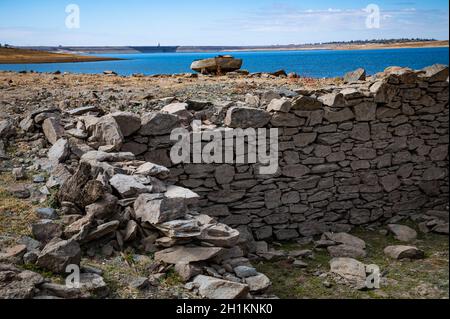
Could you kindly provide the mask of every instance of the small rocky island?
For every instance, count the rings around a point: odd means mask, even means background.
[[[225,74],[229,72],[233,72],[238,70],[242,67],[243,61],[242,59],[237,59],[229,55],[219,56],[212,58],[194,61],[191,65],[191,69],[197,72],[204,74],[214,74],[218,75],[221,74]]]

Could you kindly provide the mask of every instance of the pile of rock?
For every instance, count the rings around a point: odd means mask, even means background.
[[[129,152],[115,152],[122,149],[125,137],[139,130],[144,134],[158,135],[170,132],[174,125],[179,125],[178,117],[166,113],[150,114],[141,119],[137,115],[121,112],[101,117],[97,108],[85,107],[62,114],[58,109],[37,110],[22,121],[21,126],[24,130],[41,129],[51,147],[48,152],[47,166],[51,173],[46,185],[49,192],[53,189],[58,189],[56,198],[61,207],[58,213],[49,208],[38,210],[37,214],[44,218],[31,226],[34,239],[30,247],[22,245],[14,247],[14,251],[7,251],[0,260],[7,261],[16,258],[15,263],[35,263],[38,267],[63,275],[69,265],[79,265],[83,253],[99,250],[108,251],[110,255],[130,247],[145,253],[154,253],[155,261],[169,269],[173,266],[184,282],[194,281],[186,287],[207,298],[233,298],[250,297],[249,293],[262,293],[271,285],[270,280],[252,268],[249,259],[245,258],[247,246],[239,231],[216,221],[213,217],[200,213],[198,207],[199,196],[188,189],[167,182],[171,170],[163,166],[136,159],[134,154]]]

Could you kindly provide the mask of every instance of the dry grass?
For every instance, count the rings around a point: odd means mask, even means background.
[[[359,291],[347,286],[337,283],[330,277],[320,278],[317,273],[327,273],[329,269],[329,262],[331,258],[326,250],[315,251],[313,260],[305,260],[309,266],[305,269],[295,268],[289,261],[271,262],[263,262],[257,265],[258,270],[266,274],[273,282],[272,292],[281,298],[300,299],[407,299],[428,298],[432,299],[449,298],[449,246],[448,237],[435,234],[420,235],[415,245],[426,252],[426,259],[409,261],[410,260],[395,261],[388,258],[384,255],[383,251],[386,246],[401,244],[391,236],[384,236],[375,231],[357,230],[353,233],[366,241],[368,256],[360,261],[366,264],[375,264],[379,266],[384,278],[381,283],[381,289],[370,291]],[[303,249],[312,247],[301,247],[297,244],[288,244],[283,246],[283,250]],[[328,288],[324,285],[324,281],[331,283],[332,287]]]
[[[23,235],[30,235],[31,231],[31,224],[38,219],[35,213],[36,206],[26,200],[16,198],[10,195],[7,189],[11,184],[21,184],[16,182],[10,174],[0,174],[0,235],[15,237]]]

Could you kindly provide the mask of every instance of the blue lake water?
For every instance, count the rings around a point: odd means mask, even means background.
[[[101,73],[105,70],[112,70],[122,75],[130,75],[134,73],[142,73],[147,75],[180,73],[191,72],[190,65],[193,60],[213,57],[219,54],[231,54],[236,57],[244,60],[243,68],[252,72],[271,72],[281,69],[291,72],[296,72],[302,76],[319,78],[340,76],[359,67],[365,68],[370,75],[382,71],[389,66],[401,66],[419,69],[437,63],[449,65],[449,48],[414,48],[409,49],[356,50],[344,51],[283,51],[243,52],[197,53],[164,53],[142,54],[109,54],[105,56],[127,59],[120,61],[113,61],[78,63],[27,64],[17,65],[0,65],[0,70],[51,72],[57,71],[77,73]]]

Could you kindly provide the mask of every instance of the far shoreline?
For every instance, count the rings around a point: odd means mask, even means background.
[[[56,53],[34,50],[25,49],[9,48],[0,47],[0,65],[11,64],[11,65],[24,64],[42,64],[65,63],[97,62],[109,61],[113,61],[124,60],[119,58],[105,57],[92,56],[72,54],[62,53]]]

